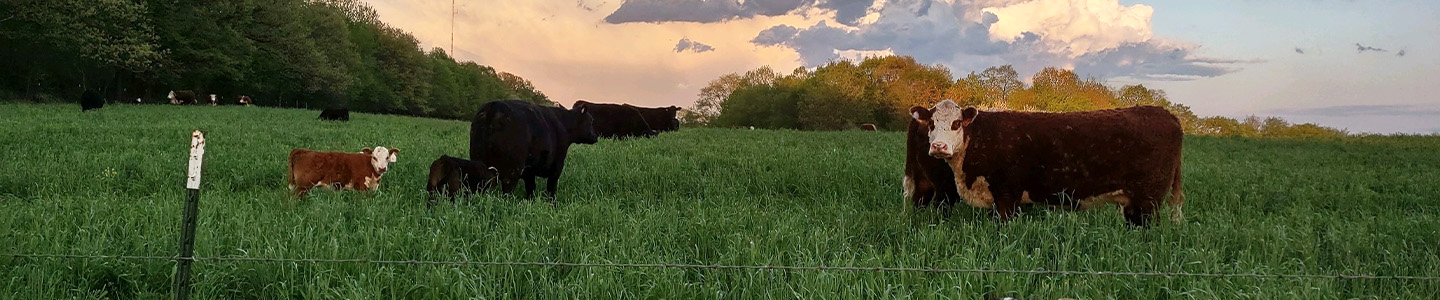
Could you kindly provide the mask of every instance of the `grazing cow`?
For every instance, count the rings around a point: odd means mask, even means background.
[[[572,107],[576,109],[583,108],[594,117],[594,130],[598,137],[604,138],[621,139],[632,137],[652,137],[658,134],[649,124],[638,109],[632,106],[626,105],[595,103],[579,100]]]
[[[245,106],[249,106],[252,104],[252,100],[247,96],[241,95],[243,96],[239,96],[238,101],[238,103]]]
[[[348,109],[341,108],[339,109],[326,109],[319,115],[319,119],[323,120],[336,121],[349,121],[349,114]]]
[[[903,185],[905,198],[909,200],[912,207],[923,207],[929,205],[943,208],[951,206],[960,196],[955,184],[955,175],[945,160],[930,156],[929,152],[930,144],[927,130],[920,122],[912,119],[909,123],[906,140],[906,161]]]
[[[1021,203],[1040,203],[1078,209],[1105,203],[1119,204],[1127,223],[1146,227],[1168,193],[1172,209],[1171,219],[1177,223],[1182,220],[1183,191],[1180,171],[1183,132],[1177,117],[1160,107],[1144,106],[1084,112],[1054,113],[1000,111],[982,112],[972,108],[964,108],[946,99],[929,109],[920,106],[912,107],[911,114],[928,132],[929,154],[947,161],[955,175],[958,190],[965,202],[975,207],[994,208],[1002,222],[1012,219]]]
[[[680,126],[680,122],[677,117],[677,113],[681,108],[674,106],[657,108],[635,107],[652,127],[654,129],[658,131],[677,131]]]
[[[171,104],[178,105],[187,105],[196,103],[195,94],[193,91],[188,90],[184,90],[176,91],[173,90],[169,93],[168,98]]]
[[[86,89],[83,93],[81,99],[80,103],[83,111],[102,108],[105,103],[105,98],[99,93],[93,90]]]
[[[315,187],[331,187],[337,189],[348,189],[367,191],[377,189],[381,178],[388,170],[388,164],[397,161],[398,149],[388,149],[384,147],[364,148],[360,153],[318,152],[305,149],[293,149],[289,157],[289,170],[288,174],[289,188],[293,191],[295,196],[303,198],[309,190]]]
[[[594,121],[584,105],[568,110],[556,107],[545,107],[518,100],[505,100],[486,103],[477,112],[472,122],[470,148],[470,158],[497,167],[502,191],[512,193],[519,179],[524,179],[527,191],[525,197],[532,198],[535,188],[535,176],[547,178],[546,197],[555,205],[555,195],[571,143],[594,144],[598,138],[594,130]]]
[[[461,192],[477,193],[485,191],[494,185],[498,178],[498,169],[486,165],[480,162],[443,155],[432,163],[427,183],[428,203],[430,207],[436,204],[436,195],[448,196],[452,203],[455,196]]]
[[[876,131],[877,129],[875,125],[869,123],[865,123],[860,125],[860,130],[865,131]]]

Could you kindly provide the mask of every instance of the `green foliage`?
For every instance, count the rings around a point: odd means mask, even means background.
[[[555,104],[525,79],[470,62],[458,62],[439,49],[423,52],[414,36],[379,21],[375,11],[358,0],[247,0],[46,1],[24,0],[0,2],[0,11],[15,12],[0,17],[1,68],[12,71],[0,75],[0,94],[29,99],[75,99],[83,91],[78,86],[102,91],[112,102],[139,98],[161,103],[169,90],[194,90],[200,94],[216,94],[232,104],[239,95],[249,95],[257,105],[314,108],[346,107],[359,111],[459,119],[468,118],[482,103],[500,99],[519,99],[546,105]]]
[[[1435,185],[1440,137],[1375,137],[1304,140],[1187,136],[1184,150],[1185,224],[1161,221],[1149,229],[1127,228],[1116,208],[1074,212],[1029,209],[1015,222],[997,225],[986,211],[961,205],[946,213],[924,210],[902,215],[903,132],[692,129],[649,138],[573,146],[559,188],[558,205],[491,194],[462,198],[427,211],[422,188],[431,162],[441,154],[464,156],[467,122],[355,113],[350,124],[319,121],[309,111],[256,107],[187,107],[119,105],[83,114],[69,105],[0,104],[0,167],[0,253],[174,256],[183,206],[186,157],[190,130],[208,131],[195,254],[200,257],[315,258],[489,262],[493,261],[891,267],[1024,270],[1440,276],[1440,186]],[[193,299],[456,299],[460,298],[861,299],[881,298],[950,299],[1430,299],[1440,293],[1440,281],[1380,279],[1116,276],[691,269],[242,262],[202,260],[195,263]],[[0,258],[0,299],[169,299],[175,262],[101,259]],[[376,193],[318,190],[303,202],[285,195],[285,154],[294,147],[350,152],[379,145],[403,149]]]
[[[728,74],[714,80],[702,89],[693,109],[684,116],[687,126],[756,127],[814,130],[851,130],[863,123],[872,123],[884,129],[901,130],[907,126],[909,107],[928,106],[947,98],[965,106],[1026,111],[1072,112],[1144,105],[1163,107],[1176,116],[1187,134],[1259,137],[1322,137],[1347,136],[1347,132],[1313,124],[1291,125],[1275,117],[1263,124],[1257,119],[1252,124],[1221,117],[1199,118],[1188,106],[1170,101],[1164,91],[1133,84],[1114,89],[1098,78],[1082,78],[1071,70],[1052,67],[1045,68],[1032,77],[1030,86],[1026,86],[1012,66],[1007,65],[994,67],[953,80],[950,71],[942,66],[925,66],[906,56],[866,57],[858,62],[840,60],[809,70],[800,67],[790,75],[781,75],[765,66],[743,74]],[[788,110],[792,102],[797,103],[795,111]],[[787,110],[771,110],[766,107],[783,107]],[[760,120],[787,120],[783,122],[764,122]],[[789,123],[793,113],[795,122]]]

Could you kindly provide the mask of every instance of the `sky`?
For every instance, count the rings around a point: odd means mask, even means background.
[[[368,0],[384,22],[414,34],[426,49],[442,47],[459,60],[470,60],[524,77],[552,99],[567,106],[579,99],[646,106],[692,106],[701,87],[722,75],[768,66],[785,74],[798,67],[813,67],[832,60],[878,54],[910,55],[922,63],[944,65],[958,75],[1008,63],[1027,78],[1044,67],[1057,65],[1116,85],[1139,84],[1164,90],[1172,101],[1188,105],[1200,116],[1280,116],[1294,123],[1308,122],[1367,133],[1440,133],[1440,38],[1440,1],[1292,0],[1137,1],[1133,0],[608,0],[456,1],[452,32],[450,0]]]

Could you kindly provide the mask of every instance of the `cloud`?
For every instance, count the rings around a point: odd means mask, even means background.
[[[1384,49],[1366,46],[1359,44],[1361,43],[1356,43],[1357,49],[1357,53],[1362,52],[1369,51],[1384,52],[1388,52],[1388,50]]]
[[[1417,105],[1341,105],[1334,106],[1300,109],[1276,110],[1277,113],[1296,115],[1323,116],[1341,117],[1364,116],[1435,116],[1440,117],[1440,108],[1437,108],[1432,105],[1427,106]]]
[[[1404,50],[1399,50],[1396,55],[1402,57],[1406,55],[1406,51]]]
[[[678,53],[682,53],[688,51],[696,53],[701,53],[715,50],[714,47],[698,42],[693,41],[688,38],[683,38],[678,41],[673,50]]]
[[[1032,74],[1047,66],[1073,68],[1084,74],[1100,76],[1166,80],[1186,80],[1224,75],[1239,70],[1236,66],[1247,61],[1208,58],[1197,54],[1198,46],[1152,38],[1149,20],[1154,10],[1144,5],[1123,6],[1116,0],[958,0],[952,3],[929,0],[894,0],[881,7],[874,22],[851,27],[833,26],[823,20],[809,27],[801,28],[786,24],[776,25],[757,34],[751,41],[754,45],[790,48],[798,53],[803,65],[816,66],[838,58],[841,51],[888,51],[914,57],[920,62],[944,64],[958,72],[979,70],[989,66],[1011,63],[1021,74]]]
[[[736,19],[745,19],[757,16],[775,16],[787,14],[804,6],[812,4],[816,0],[751,0],[742,2],[735,0],[626,0],[619,8],[605,18],[605,22],[616,24],[636,22],[658,23],[663,22],[693,22],[704,23],[721,22]]]
[[[1300,54],[1305,54],[1305,53],[1301,48],[1297,47],[1294,49],[1295,53]]]

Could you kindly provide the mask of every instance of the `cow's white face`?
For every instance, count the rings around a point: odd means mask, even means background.
[[[929,109],[919,106],[912,107],[911,116],[921,124],[927,130],[930,144],[928,154],[934,157],[944,159],[949,158],[965,148],[964,130],[978,115],[978,111],[973,108],[962,108],[951,100],[944,100]]]
[[[388,164],[397,161],[396,155],[399,153],[398,149],[388,149],[382,146],[378,146],[373,149],[363,149],[362,153],[369,155],[371,159],[372,166],[375,168],[376,172],[382,175],[388,170]]]

